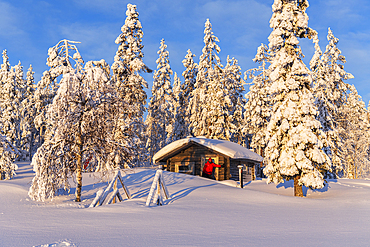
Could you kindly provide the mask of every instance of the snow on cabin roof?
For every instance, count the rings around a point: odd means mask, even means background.
[[[173,142],[167,145],[157,152],[153,157],[154,164],[156,162],[168,154],[179,150],[183,147],[187,146],[191,142],[199,144],[220,153],[233,159],[245,159],[258,162],[262,162],[264,160],[261,156],[254,152],[236,143],[224,140],[209,139],[204,137],[186,137],[188,138],[181,139]]]

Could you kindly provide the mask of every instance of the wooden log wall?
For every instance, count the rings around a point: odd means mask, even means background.
[[[223,156],[208,149],[208,148],[196,145],[193,145],[189,147],[181,151],[181,152],[167,160],[167,165],[166,170],[173,172],[175,172],[175,163],[181,163],[185,165],[189,162],[194,162],[194,170],[193,175],[201,175],[201,167],[202,157],[214,156],[218,156],[218,164],[221,165],[221,168],[218,168],[218,175],[216,179],[221,181],[229,178],[229,171],[230,171],[228,158]]]
[[[236,166],[240,165],[244,165],[245,166],[243,169],[243,180],[244,182],[248,182],[254,180],[255,180],[255,164],[253,163],[248,163],[237,161],[231,161],[230,168],[230,179],[233,180],[238,181],[239,179],[239,168]]]

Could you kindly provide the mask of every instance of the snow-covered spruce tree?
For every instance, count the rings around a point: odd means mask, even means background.
[[[357,92],[356,88],[352,85],[350,88],[350,92],[348,96],[346,104],[340,108],[341,114],[343,121],[341,121],[341,130],[339,134],[343,142],[341,148],[344,168],[343,171],[345,177],[354,179],[363,178],[370,174],[370,161],[368,155],[369,151],[370,129],[370,125],[367,117],[368,113],[365,104],[361,99]]]
[[[7,141],[7,137],[0,134],[0,180],[6,180],[10,179],[15,175],[16,175],[15,171],[19,168],[18,167],[14,162],[19,153],[16,147],[8,140]]]
[[[204,32],[204,41],[205,45],[202,50],[202,54],[200,58],[196,80],[189,105],[190,121],[189,128],[194,136],[205,136],[209,138],[225,139],[229,140],[231,136],[231,130],[233,127],[231,118],[227,112],[231,104],[231,100],[227,94],[227,91],[223,83],[223,74],[222,65],[217,54],[220,52],[220,48],[217,44],[218,38],[213,34],[211,22],[207,19]]]
[[[3,50],[2,54],[3,62],[1,66],[1,71],[4,72],[9,72],[11,67],[10,65],[9,58],[7,54],[7,50]]]
[[[33,154],[40,145],[34,141],[38,139],[36,135],[38,133],[35,126],[34,121],[36,113],[34,106],[34,93],[35,89],[34,80],[34,74],[33,69],[31,64],[27,72],[26,80],[24,80],[24,84],[22,87],[23,97],[22,95],[21,110],[21,121],[20,125],[21,131],[21,141],[20,146],[22,153],[23,160],[31,160]]]
[[[2,126],[2,133],[8,137],[11,142],[18,150],[18,160],[25,160],[27,155],[29,157],[29,148],[32,144],[27,141],[27,136],[28,130],[26,130],[25,121],[26,116],[24,115],[25,111],[32,111],[32,106],[28,104],[26,107],[23,102],[33,97],[33,88],[31,91],[29,87],[33,87],[33,73],[31,81],[24,79],[23,67],[20,61],[17,65],[10,67],[6,50],[3,50],[3,61],[2,68],[0,71],[1,84],[0,105],[1,113],[0,122],[0,126]],[[35,117],[34,116],[28,118],[31,125]]]
[[[369,101],[367,109],[367,118],[370,123],[370,101]]]
[[[83,61],[75,44],[80,42],[71,41],[64,39],[59,42],[48,50],[48,56],[46,64],[50,67],[49,70],[44,71],[43,75],[37,85],[34,94],[34,104],[36,115],[34,122],[38,132],[37,134],[38,138],[37,142],[41,145],[45,139],[50,138],[47,136],[53,134],[48,132],[49,124],[47,121],[46,115],[49,106],[53,100],[59,87],[61,76],[77,69],[79,72],[83,65]]]
[[[180,101],[180,107],[181,107],[179,111],[183,112],[185,124],[185,131],[183,137],[189,136],[192,132],[190,128],[190,122],[191,112],[190,101],[193,96],[193,91],[195,86],[198,70],[198,66],[194,61],[194,59],[192,59],[196,56],[192,53],[190,49],[188,49],[187,53],[184,60],[182,62],[185,68],[185,69],[182,74],[184,78],[184,82],[181,87],[181,93],[183,101],[182,104]]]
[[[308,27],[308,17],[305,11],[308,6],[307,0],[275,0],[272,6],[273,14],[269,24],[273,30],[269,37],[269,47],[271,51],[271,61],[269,78],[271,82],[270,90],[272,103],[271,119],[267,127],[266,139],[269,140],[265,152],[265,166],[264,173],[270,182],[280,183],[284,180],[294,179],[294,196],[303,196],[302,185],[315,189],[324,187],[323,173],[330,169],[330,160],[322,149],[324,136],[320,122],[316,119],[317,111],[311,91],[311,79],[310,72],[302,60],[303,55],[299,45],[298,38],[311,38],[316,32]]]
[[[0,72],[0,87],[2,88],[6,80],[7,80],[8,74],[10,71],[11,65],[10,67],[9,58],[7,54],[7,50],[5,50],[2,52],[2,56],[3,62],[1,65]],[[4,93],[0,89],[0,99],[2,99]]]
[[[243,117],[244,113],[244,109],[243,108],[246,102],[245,97],[244,99],[243,95],[245,91],[244,87],[245,81],[243,80],[240,66],[238,65],[238,61],[234,58],[230,59],[228,55],[227,59],[227,63],[224,69],[223,68],[224,77],[223,81],[231,102],[229,109],[229,114],[232,120],[232,124],[235,126],[232,132],[230,140],[240,144],[244,142],[243,131],[244,125],[244,121]]]
[[[233,118],[234,129],[231,140],[232,141],[241,145],[245,147],[247,145],[245,144],[247,139],[245,133],[244,134],[245,122],[244,118],[245,112],[244,108],[245,102],[246,102],[244,98],[238,98],[238,102],[237,100],[236,105],[234,108]]]
[[[173,115],[174,119],[173,124],[173,128],[170,141],[175,141],[184,138],[188,135],[188,131],[186,115],[186,106],[183,89],[183,85],[181,83],[180,78],[178,78],[176,71],[174,75],[173,92],[173,98],[174,96],[173,105]]]
[[[245,73],[245,79],[252,78],[252,82],[249,88],[249,91],[246,96],[247,101],[244,107],[245,109],[245,114],[244,118],[245,124],[243,131],[246,134],[252,135],[250,146],[258,153],[264,157],[264,150],[267,143],[265,130],[270,119],[271,109],[269,89],[270,85],[269,80],[267,67],[266,67],[270,60],[270,57],[268,53],[268,47],[263,44],[257,48],[257,53],[253,61],[260,64],[260,66]]]
[[[179,99],[182,93],[181,90],[181,81],[176,72],[174,74],[174,80],[172,88],[173,94],[173,102],[174,110],[173,114],[174,116],[176,112],[176,108],[180,105],[179,101],[180,101]]]
[[[367,109],[367,122],[370,123],[370,101],[369,101]],[[369,146],[367,154],[367,159],[370,160],[370,141],[367,145]],[[370,129],[368,129],[367,133],[370,139]]]
[[[152,158],[154,154],[167,144],[170,140],[172,132],[174,116],[173,115],[174,108],[173,104],[174,98],[171,85],[171,76],[173,73],[169,61],[169,52],[166,50],[167,46],[163,38],[160,44],[160,48],[158,52],[159,57],[156,61],[157,65],[157,69],[154,73],[153,78],[152,96],[150,97],[150,101],[148,105],[148,113],[146,121],[147,131],[147,147],[149,154],[150,162],[152,162]]]
[[[21,117],[20,112],[20,104],[22,96],[22,93],[20,85],[23,79],[23,69],[20,63],[13,67],[9,67],[8,57],[5,49],[3,53],[3,62],[1,72],[1,85],[0,106],[1,114],[0,119],[0,123],[1,133],[6,136],[11,143],[16,147],[20,146],[21,133],[20,126]]]
[[[123,153],[127,151],[126,147],[117,142],[113,139],[115,126],[114,115],[122,105],[117,103],[119,99],[110,80],[110,72],[109,67],[104,60],[93,62],[87,62],[83,70],[71,70],[63,75],[59,88],[53,102],[48,109],[47,116],[50,121],[53,134],[43,144],[37,151],[32,160],[32,164],[36,173],[29,191],[29,196],[33,199],[42,201],[56,195],[61,191],[69,190],[68,176],[76,175],[77,186],[76,191],[76,201],[81,202],[82,176],[82,161],[93,157],[94,161],[89,163],[93,170],[104,172],[109,169],[117,168],[116,153]]]
[[[232,103],[230,99],[230,95],[223,80],[223,70],[218,66],[209,69],[209,77],[208,84],[207,97],[205,101],[205,106],[202,112],[202,116],[205,120],[207,127],[206,138],[217,139],[230,140],[236,128],[233,122],[233,115],[230,114],[230,110],[232,107]]]
[[[202,51],[203,53],[200,58],[199,66],[198,64],[197,69],[197,74],[196,79],[194,85],[194,89],[192,90],[188,108],[189,124],[189,129],[190,133],[194,136],[206,136],[208,126],[206,126],[205,119],[202,114],[206,97],[207,91],[207,80],[208,70],[211,65],[211,62],[219,64],[220,60],[217,55],[220,50],[219,46],[215,43],[219,40],[213,34],[209,20],[208,18],[205,25],[204,35],[205,33],[204,41],[205,45]],[[207,55],[213,55],[213,53],[216,53],[215,56],[208,57]],[[214,58],[216,61],[214,62]]]
[[[132,156],[126,158],[132,160],[133,164],[138,165],[142,162],[144,153],[144,136],[141,134],[145,132],[143,116],[146,109],[145,107],[147,96],[144,88],[148,87],[147,83],[144,78],[140,75],[140,72],[152,72],[143,62],[143,50],[142,39],[143,35],[142,26],[139,20],[139,14],[136,9],[136,5],[128,4],[127,7],[125,24],[121,28],[122,33],[117,38],[115,42],[119,45],[118,49],[114,58],[114,62],[112,66],[113,76],[113,80],[120,97],[124,100],[126,106],[119,112],[121,121],[122,119],[129,128],[121,128],[124,133],[120,136],[126,136],[133,140],[133,151]]]
[[[327,37],[328,41],[325,52],[320,56],[322,53],[318,44],[318,39],[316,36],[314,40],[315,46],[315,53],[310,65],[313,72],[314,86],[314,95],[316,99],[315,103],[319,110],[318,119],[321,123],[324,132],[326,133],[328,146],[324,148],[325,153],[330,157],[332,164],[332,172],[334,176],[341,172],[343,168],[342,166],[341,147],[342,141],[339,135],[339,130],[342,120],[340,110],[344,104],[346,104],[349,87],[349,85],[343,81],[354,77],[351,74],[344,71],[343,65],[346,61],[340,50],[337,47],[338,40],[329,28]]]
[[[3,98],[5,97],[5,92],[3,92],[3,88],[6,81],[7,81],[8,75],[10,72],[10,64],[6,49],[2,52],[2,56],[3,62],[1,65],[0,72],[0,128],[2,128],[2,113],[3,109],[1,106],[1,102],[3,102]]]

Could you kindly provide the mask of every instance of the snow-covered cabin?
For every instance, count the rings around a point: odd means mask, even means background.
[[[226,180],[230,179],[235,180],[239,180],[238,165],[243,165],[243,176],[246,181],[254,179],[255,169],[255,165],[259,165],[263,160],[261,156],[254,152],[236,143],[224,140],[208,139],[204,137],[189,137],[172,142],[160,150],[154,155],[153,160],[155,164],[160,165],[167,171],[191,174],[201,176],[204,164],[210,157],[217,164],[221,165],[221,168],[215,168],[214,174],[216,180]]]

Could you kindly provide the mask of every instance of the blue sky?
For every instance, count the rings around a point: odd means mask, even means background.
[[[144,61],[150,68],[155,69],[160,40],[164,37],[170,53],[171,68],[180,75],[183,70],[182,61],[188,48],[196,55],[195,61],[197,62],[203,46],[203,38],[204,24],[208,17],[211,21],[215,35],[220,39],[219,45],[221,49],[220,57],[224,65],[228,54],[238,60],[243,72],[257,65],[252,62],[258,46],[262,43],[267,43],[267,38],[271,31],[269,24],[273,0],[150,0],[125,1],[119,0],[60,0],[46,1],[18,0],[0,1],[0,50],[7,49],[11,64],[14,65],[21,61],[26,71],[31,63],[36,73],[37,82],[43,71],[47,69],[46,60],[48,48],[53,46],[60,40],[64,38],[82,42],[78,46],[84,61],[105,59],[111,65],[117,46],[114,41],[120,33],[120,29],[124,22],[127,3],[136,4],[143,27]],[[355,85],[359,93],[367,105],[370,99],[370,89],[368,85],[370,76],[370,12],[370,0],[311,0],[307,12],[310,18],[309,26],[319,32],[320,46],[324,50],[327,43],[326,37],[329,26],[332,30],[335,36],[339,38],[339,48],[347,60],[345,70],[353,74],[355,78],[347,82]],[[307,64],[313,53],[313,46],[311,41],[302,39],[301,43]],[[152,75],[145,75],[150,87],[152,82]]]

